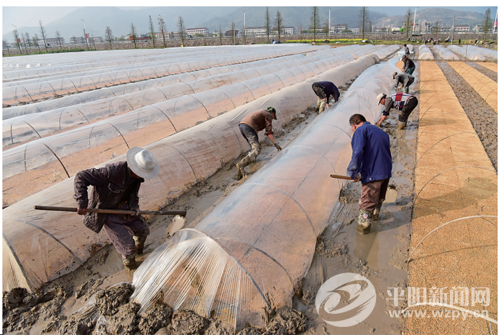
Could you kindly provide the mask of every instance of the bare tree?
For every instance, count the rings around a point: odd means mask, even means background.
[[[62,49],[61,36],[58,30],[56,30],[56,38],[60,48],[61,51]]]
[[[31,49],[32,44],[30,43],[32,43],[28,32],[25,33],[25,39],[27,44]]]
[[[235,35],[236,35],[235,28],[235,23],[233,22],[231,23],[232,37],[232,42],[234,46],[236,44],[236,40]]]
[[[21,38],[22,44],[24,47],[26,54],[28,54],[27,45],[26,39],[24,34],[22,33],[20,34]]]
[[[164,21],[162,17],[160,15],[158,18],[158,23],[159,29],[162,35],[163,40],[164,48],[166,48],[166,41],[165,36],[166,26]]]
[[[329,20],[326,18],[324,22],[323,28],[322,31],[325,35],[325,38],[327,38],[329,30]]]
[[[369,21],[368,17],[369,15],[368,11],[366,7],[361,7],[359,15],[359,23],[362,35],[362,39],[364,40],[365,33],[367,29],[368,25],[368,21]]]
[[[39,20],[40,30],[41,35],[44,45],[46,52],[47,50],[47,45],[45,35],[45,30],[42,24],[42,22],[43,21]]]
[[[114,37],[111,28],[108,26],[106,26],[105,31],[105,39],[109,44],[110,50],[112,50],[112,43],[114,39]]]
[[[299,40],[302,40],[303,39],[302,30],[303,32],[303,28],[301,24],[299,27]]]
[[[433,25],[432,30],[436,39],[437,39],[439,30],[440,30],[439,23],[440,22],[436,21],[434,27]]]
[[[15,29],[14,28],[13,33],[15,40],[15,42],[18,48],[20,54],[22,54],[21,48],[19,35],[17,29]]]
[[[219,23],[219,38],[220,44],[222,47],[222,33],[221,26]]]
[[[280,41],[281,36],[282,22],[283,20],[280,11],[278,10],[276,14],[276,17],[275,22],[278,33],[278,41]]]
[[[154,29],[153,21],[150,15],[149,16],[149,28],[150,38],[153,43],[153,48],[155,48],[155,43],[156,37]]]
[[[40,53],[41,52],[39,44],[39,39],[37,34],[35,33],[32,39],[33,44],[36,48],[37,46]]]
[[[183,16],[179,16],[177,25],[178,29],[178,33],[179,32],[181,37],[181,41],[182,45],[184,45],[185,33],[185,26],[184,21],[182,17]]]
[[[485,13],[485,15],[482,27],[483,29],[483,41],[486,40],[486,35],[491,26],[492,23],[491,18],[490,16],[491,12],[490,8],[488,8]]]
[[[10,57],[10,53],[9,46],[6,40],[4,38],[3,40],[3,45],[5,45],[7,49],[8,54]]]
[[[267,37],[267,41],[269,44],[269,40],[271,31],[271,21],[269,12],[269,8],[267,7],[266,6],[265,19],[265,26]]]
[[[319,11],[317,6],[314,6],[312,9],[312,14],[310,19],[311,21],[310,28],[313,29],[313,39],[315,43],[316,37],[316,30],[320,25]]]
[[[404,19],[404,23],[406,27],[406,40],[408,40],[409,36],[410,27],[412,23],[412,16],[413,18],[412,12],[410,8],[409,7],[407,11],[405,14]]]
[[[136,28],[133,23],[131,23],[130,32],[130,37],[132,40],[134,44],[134,48],[136,49],[137,48],[136,44],[137,38],[137,33]]]

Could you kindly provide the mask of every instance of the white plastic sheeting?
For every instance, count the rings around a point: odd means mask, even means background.
[[[282,89],[352,60],[352,56],[342,54],[338,56],[329,57],[246,81],[208,91],[180,97],[144,107],[134,111],[93,123],[55,135],[38,139],[3,152],[3,187],[4,203],[9,205],[69,177],[74,176],[77,172],[126,153],[129,147],[144,146],[202,122],[249,102]],[[40,127],[56,126],[67,121],[58,116],[51,121],[44,118],[40,119]],[[397,46],[383,47],[374,49],[385,57],[396,50]],[[30,122],[30,128],[24,127],[19,136],[25,136],[39,127]],[[73,110],[73,115],[77,115],[76,121],[83,121],[81,116]],[[68,120],[72,120],[72,113],[64,113]]]
[[[62,107],[30,115],[23,115],[3,121],[3,147],[23,143],[38,138],[47,136],[62,130],[138,109],[142,107],[190,94],[198,93],[248,80],[284,70],[298,67],[293,76],[283,83],[286,87],[302,78],[312,76],[305,73],[301,75],[300,65],[308,65],[313,62],[326,59],[333,66],[331,57],[349,53],[350,47],[346,48],[331,49],[321,52],[312,52],[316,56],[308,57],[301,55],[287,56],[261,61],[247,63],[218,68],[222,74],[207,76],[209,70],[199,71],[181,75],[168,76],[163,78],[150,80],[135,84],[128,84],[103,90],[112,90],[113,96],[111,97],[72,106],[66,105],[71,101],[58,101],[73,97],[71,96],[55,100],[49,105]],[[35,112],[38,108],[36,104],[4,109],[4,119],[6,113],[25,113],[29,111]],[[118,94],[119,87],[124,92],[141,88],[138,92]],[[98,91],[83,93],[87,95],[92,94],[94,98],[99,98]],[[355,60],[351,55],[350,59],[344,56],[345,60]],[[87,99],[90,97],[86,96],[79,99]]]
[[[482,54],[475,50],[476,48],[468,46],[461,46],[449,45],[448,49],[458,54],[464,58],[468,60],[486,60],[486,57]]]
[[[472,46],[468,46],[469,50],[472,50],[478,54],[480,54],[484,56],[489,59],[496,60],[497,60],[497,54],[498,54],[497,50],[493,50],[480,47]]]
[[[426,45],[422,45],[419,49],[419,55],[418,59],[421,60],[434,60],[434,57],[431,51]]]
[[[438,54],[441,59],[446,60],[460,60],[460,58],[455,54],[449,50],[445,47],[439,45],[435,45],[434,47],[433,45],[433,50]]]
[[[339,86],[358,75],[378,60],[377,56],[370,55],[328,71],[323,74],[256,100],[225,114],[145,147],[152,151],[160,165],[160,172],[157,178],[146,181],[140,190],[141,208],[148,209],[156,209],[186,191],[191,185],[212,175],[225,163],[249,149],[248,145],[238,130],[238,123],[246,114],[263,107],[274,106],[277,110],[276,129],[316,102],[316,97],[311,88],[312,82],[320,80],[332,80]],[[75,269],[90,256],[90,252],[107,241],[103,232],[97,235],[84,227],[81,222],[81,217],[72,213],[47,212],[35,211],[32,206],[39,204],[58,206],[74,206],[73,193],[73,177],[63,181],[12,205],[3,210],[3,265],[4,270],[3,289],[7,290],[17,287],[24,287],[32,290],[43,284]],[[351,111],[362,108],[364,101],[358,101]],[[123,155],[105,163],[125,160]],[[390,79],[390,75],[384,72],[384,76]]]
[[[162,299],[175,309],[189,309],[207,317],[212,316],[231,323],[239,330],[247,323],[253,325],[264,326],[265,310],[292,305],[292,297],[301,280],[305,276],[313,258],[317,238],[326,227],[337,204],[343,182],[329,179],[330,173],[344,174],[352,153],[350,145],[352,131],[347,119],[354,113],[362,113],[372,124],[382,112],[376,101],[377,94],[390,91],[392,85],[391,74],[397,69],[394,61],[374,66],[361,75],[338,104],[315,120],[305,129],[278,155],[229,195],[201,221],[193,228],[179,230],[172,239],[154,251],[135,273],[133,283],[136,289],[131,298],[141,303],[141,312],[146,311],[155,301]]]
[[[138,63],[125,68],[94,71],[89,75],[50,80],[7,87],[3,87],[3,104],[10,105],[19,102],[26,102],[92,90],[99,88],[155,78],[175,74],[205,69],[213,67],[240,63],[316,50],[320,47],[301,45],[287,46],[275,48],[259,48],[237,49],[237,53],[219,55],[191,57],[187,54],[176,59],[165,61],[154,62],[150,65]]]

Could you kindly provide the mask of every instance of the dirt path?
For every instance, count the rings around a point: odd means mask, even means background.
[[[474,68],[492,80],[496,82],[497,82],[497,73],[481,65],[481,63],[471,62],[466,62],[466,64],[467,64]]]
[[[454,69],[445,62],[437,62],[456,95],[460,103],[470,120],[484,147],[494,167],[498,170],[497,163],[498,132],[497,123],[498,114],[494,112],[490,106],[486,102]]]

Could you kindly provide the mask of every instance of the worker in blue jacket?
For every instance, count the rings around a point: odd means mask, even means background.
[[[359,203],[359,212],[357,232],[361,234],[369,234],[372,221],[377,221],[383,201],[384,201],[391,174],[392,166],[392,160],[389,137],[384,131],[368,122],[362,114],[355,114],[350,117],[349,122],[353,132],[351,143],[353,154],[347,169],[347,175],[354,181],[362,181],[361,196]]]
[[[318,98],[317,102],[316,111],[321,114],[325,108],[329,108],[329,102],[331,97],[333,97],[336,103],[339,99],[339,91],[337,87],[332,82],[326,81],[322,81],[318,82],[314,82],[312,85],[312,88]]]

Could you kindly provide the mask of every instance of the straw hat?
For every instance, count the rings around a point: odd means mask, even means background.
[[[128,150],[126,157],[128,166],[134,173],[140,177],[147,179],[154,178],[158,175],[159,171],[159,166],[153,154],[148,150],[138,147],[133,147]]]
[[[386,94],[382,93],[381,93],[377,96],[376,100],[377,99],[378,104],[380,104],[382,99],[386,97]]]

